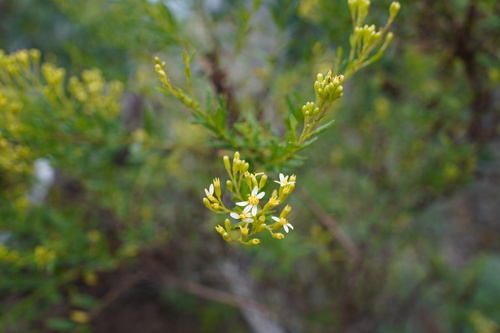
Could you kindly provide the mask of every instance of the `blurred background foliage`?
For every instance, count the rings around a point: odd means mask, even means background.
[[[308,157],[302,167],[289,171],[299,176],[290,220],[296,229],[281,241],[264,239],[259,247],[243,248],[223,243],[213,228],[219,222],[202,205],[203,190],[213,178],[223,173],[221,155],[232,153],[209,146],[212,138],[192,120],[184,106],[155,90],[160,84],[154,71],[154,55],[166,60],[168,73],[177,82],[183,82],[182,50],[194,54],[193,69],[195,93],[202,99],[209,93],[223,96],[234,116],[252,114],[260,121],[283,131],[282,117],[312,98],[314,76],[332,67],[337,46],[346,48],[352,23],[346,1],[314,0],[216,1],[0,0],[0,74],[0,332],[472,332],[491,333],[500,331],[500,143],[498,139],[500,115],[500,4],[495,0],[405,1],[393,27],[396,37],[381,61],[355,75],[344,86],[345,95],[330,112],[337,124],[303,153]],[[379,25],[385,22],[390,1],[372,3],[370,20]],[[23,54],[7,55],[22,49],[39,49],[42,66],[36,64],[37,52],[31,51],[29,67],[22,67]],[[24,70],[15,79],[8,70],[17,63]]]

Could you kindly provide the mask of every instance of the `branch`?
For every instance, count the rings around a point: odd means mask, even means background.
[[[359,249],[349,236],[348,236],[337,222],[305,191],[303,187],[297,186],[296,189],[298,195],[301,199],[307,205],[310,210],[323,225],[330,231],[340,244],[347,252],[353,262],[357,262],[359,258]]]

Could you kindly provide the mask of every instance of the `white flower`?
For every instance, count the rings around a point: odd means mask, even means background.
[[[285,218],[273,217],[272,218],[273,220],[277,222],[281,223],[285,231],[286,232],[288,233],[289,232],[289,228],[293,230],[294,229],[293,225],[290,224]]]
[[[243,211],[239,214],[234,212],[230,213],[230,216],[235,219],[240,219],[244,222],[248,223],[252,223],[253,221],[253,216],[250,211],[250,209],[253,207],[251,206],[246,206]]]
[[[295,182],[290,176],[290,181],[288,180],[289,178],[289,176],[284,176],[281,172],[279,175],[280,181],[274,181],[277,183],[281,185],[281,186],[285,186],[289,184],[295,184]]]
[[[241,206],[246,206],[245,211],[249,206],[251,209],[251,213],[254,217],[257,213],[259,201],[259,200],[263,198],[265,194],[265,192],[256,193],[258,192],[258,186],[255,186],[252,191],[248,196],[248,200],[246,201],[241,202],[237,202],[236,205]]]
[[[208,199],[210,200],[214,199],[214,186],[212,183],[209,187],[209,189],[208,191],[205,187],[205,193]]]

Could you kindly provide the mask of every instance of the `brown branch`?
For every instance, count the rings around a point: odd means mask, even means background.
[[[169,273],[165,272],[163,274],[164,281],[168,284],[180,289],[186,292],[197,296],[206,299],[221,303],[241,309],[242,308],[254,308],[254,309],[264,313],[273,313],[269,307],[259,302],[250,299],[246,299],[224,291],[219,290],[177,277]]]
[[[239,115],[239,109],[233,89],[227,82],[227,73],[221,66],[220,61],[220,57],[216,50],[213,50],[203,58],[201,63],[207,72],[214,87],[216,94],[223,96],[226,102],[227,114],[226,123],[229,129],[234,125]]]
[[[341,227],[306,191],[301,187],[297,186],[296,189],[298,195],[320,222],[330,231],[340,244],[347,252],[353,262],[357,262],[359,258],[359,250],[355,243],[352,240],[344,231]]]
[[[221,63],[220,50],[223,49],[214,31],[214,21],[207,13],[203,8],[202,1],[200,0],[196,2],[197,4],[197,9],[209,41],[211,50],[206,55],[202,57],[200,63],[204,69],[208,74],[213,85],[216,93],[224,97],[226,101],[227,115],[226,124],[231,129],[239,116],[239,107],[235,95],[234,89],[228,84],[226,68],[221,67]]]
[[[127,276],[125,280],[112,289],[103,296],[97,306],[92,309],[89,313],[89,318],[93,319],[97,317],[103,310],[116,300],[123,294],[127,292],[133,286],[138,282],[144,278],[144,274],[138,273],[130,276]]]

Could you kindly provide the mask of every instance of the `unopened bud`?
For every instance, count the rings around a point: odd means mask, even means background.
[[[249,229],[246,227],[240,227],[241,234],[243,238],[246,238],[248,235]]]
[[[290,205],[286,205],[282,211],[280,215],[280,218],[286,218],[287,216],[290,212],[292,208]]]
[[[219,180],[219,178],[215,178],[213,181],[216,196],[220,198],[221,194],[220,178]]]
[[[229,175],[231,175],[231,169],[230,165],[229,158],[228,156],[224,156],[223,159],[224,165],[226,170]]]
[[[256,238],[253,239],[245,243],[247,245],[258,245],[260,242],[260,240]]]
[[[259,182],[259,188],[263,188],[265,185],[268,177],[266,177],[268,176],[264,174],[264,176],[263,174]]]
[[[205,206],[209,209],[212,209],[210,201],[206,198],[203,198],[203,202]]]
[[[226,230],[230,230],[231,228],[231,223],[229,219],[225,219],[224,224],[225,224],[225,228]]]
[[[234,174],[235,173],[237,172],[237,166],[240,160],[240,157],[239,152],[235,152],[233,159],[233,163],[232,165]]]
[[[261,232],[266,229],[267,225],[263,223],[264,224],[260,224],[256,229],[255,233],[257,233]]]
[[[392,32],[388,32],[386,38],[386,43],[388,43],[393,39],[394,35]]]
[[[399,11],[401,7],[400,3],[398,2],[392,2],[389,9],[390,17],[391,22],[394,18],[395,18]]]
[[[223,227],[219,225],[218,224],[215,228],[218,233],[222,235],[226,232],[225,231]]]

